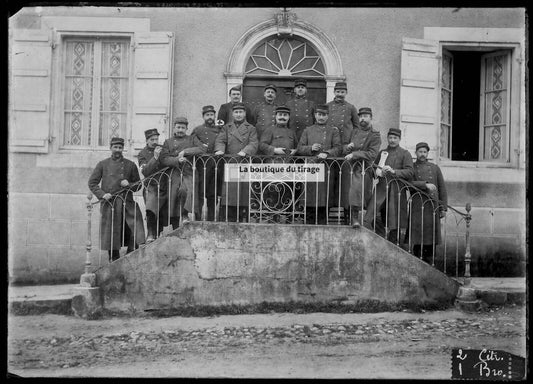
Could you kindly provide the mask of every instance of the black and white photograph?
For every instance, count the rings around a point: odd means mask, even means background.
[[[8,15],[7,244],[7,378],[153,378],[463,380],[525,381],[528,375],[528,175],[529,111],[527,10],[525,6],[465,7],[322,3],[318,5],[219,3],[34,3],[11,5]]]

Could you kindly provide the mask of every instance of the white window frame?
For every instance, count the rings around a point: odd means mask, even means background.
[[[131,124],[133,108],[132,109],[133,67],[133,33],[92,33],[90,34],[82,32],[66,32],[64,33],[58,33],[57,40],[57,48],[60,70],[57,72],[60,84],[58,88],[59,92],[54,96],[57,98],[56,104],[58,116],[59,131],[58,134],[58,152],[87,150],[104,151],[109,151],[109,145],[100,146],[98,145],[85,146],[69,145],[63,143],[65,124],[64,102],[65,94],[65,76],[64,78],[66,58],[65,40],[77,37],[112,39],[117,38],[128,38],[129,42],[128,49],[129,49],[128,82],[127,100],[126,113],[127,113],[125,138],[130,137]],[[96,106],[92,105],[91,112],[94,118],[97,112],[92,109]],[[94,126],[91,129],[93,133],[97,130]],[[125,153],[129,149],[125,144]],[[100,122],[92,119],[97,125]]]
[[[424,39],[439,41],[439,56],[442,57],[443,50],[493,51],[507,49],[511,50],[511,77],[510,84],[511,90],[510,94],[511,100],[519,100],[510,104],[510,125],[509,162],[479,161],[460,161],[441,158],[439,164],[443,166],[457,166],[493,168],[525,168],[525,72],[523,62],[525,55],[525,30],[520,28],[462,28],[424,27]],[[437,134],[440,142],[440,122]],[[438,100],[440,109],[441,102],[439,93]],[[439,77],[441,74],[441,68],[439,68]]]
[[[88,36],[93,37],[97,36],[106,37],[130,37],[130,54],[128,94],[128,106],[127,129],[131,130],[132,125],[133,75],[134,56],[133,52],[134,36],[136,32],[150,32],[150,18],[88,17],[42,16],[42,29],[51,29],[53,34],[52,77],[52,89],[51,93],[53,109],[51,107],[51,135],[53,139],[50,148],[50,153],[65,154],[95,153],[98,158],[109,151],[109,147],[89,146],[63,146],[64,115],[63,111],[65,90],[62,86],[64,77],[62,71],[64,63],[64,50],[63,45],[65,37]],[[125,153],[132,149],[129,142],[125,142]],[[127,133],[126,141],[130,136],[130,132]]]

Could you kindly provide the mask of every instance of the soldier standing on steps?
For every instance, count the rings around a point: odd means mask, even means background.
[[[343,167],[343,181],[341,184],[342,192],[349,191],[348,201],[350,206],[351,222],[352,227],[356,228],[360,227],[359,213],[371,195],[371,181],[369,174],[366,170],[374,161],[379,151],[381,144],[381,137],[379,131],[373,129],[372,122],[372,112],[371,108],[366,107],[359,110],[360,128],[353,129],[349,144],[343,145],[343,151],[345,155],[345,159],[353,164],[351,178],[344,175],[349,175],[350,167]],[[365,176],[363,181],[362,170],[363,160],[365,168]],[[365,202],[362,202],[364,189],[364,194]]]
[[[297,140],[299,141],[304,129],[309,126],[313,125],[314,121],[315,103],[307,98],[307,83],[305,79],[297,79],[294,84],[294,89],[295,97],[286,102],[286,106],[290,108],[290,113],[289,128],[295,132]]]
[[[255,127],[257,134],[258,141],[260,139],[262,134],[266,129],[275,125],[275,110],[277,106],[275,102],[277,90],[275,86],[271,84],[265,86],[264,91],[264,100],[257,104],[252,111],[252,115],[250,119],[247,119],[249,123]]]
[[[428,263],[433,255],[434,245],[441,243],[440,219],[445,216],[447,209],[447,192],[442,173],[438,165],[427,161],[428,154],[430,149],[428,143],[421,142],[416,145],[416,155],[417,159],[414,163],[414,179],[411,183],[423,192],[423,194],[414,190],[411,191],[412,198],[411,209],[411,218],[408,224],[409,228],[406,234],[405,243],[409,243],[409,235],[410,240],[413,245],[413,253]]]
[[[407,207],[406,190],[402,181],[411,181],[414,175],[413,164],[411,154],[406,150],[399,146],[401,138],[401,130],[397,128],[390,128],[387,137],[388,145],[386,149],[380,151],[374,162],[375,167],[374,174],[377,178],[378,182],[369,203],[368,209],[364,218],[364,226],[371,229],[376,225],[376,232],[382,236],[386,236],[389,241],[399,244],[400,228],[405,228],[407,224]],[[397,197],[400,192],[400,198]]]
[[[161,153],[161,163],[165,166],[170,168],[169,206],[170,214],[170,221],[174,229],[178,227],[180,216],[183,224],[189,222],[188,213],[192,212],[193,192],[193,185],[192,156],[205,153],[205,147],[197,140],[186,134],[187,131],[188,121],[185,117],[179,117],[174,120],[173,137],[166,140],[163,145],[163,149]]]
[[[161,173],[153,177],[153,175],[165,168],[160,161],[160,154],[162,150],[162,146],[158,144],[159,137],[159,133],[156,128],[145,130],[146,146],[139,152],[138,161],[141,172],[145,178],[144,183],[145,187],[143,191],[143,195],[146,209],[147,233],[146,244],[153,241],[167,224],[167,193],[168,181],[166,175]]]
[[[111,157],[98,162],[88,181],[89,190],[100,200],[101,221],[100,219],[101,249],[108,250],[110,262],[119,259],[120,255],[119,251],[123,244],[127,246],[127,253],[131,252],[141,244],[145,243],[145,235],[141,212],[133,197],[133,193],[141,188],[139,172],[135,163],[123,157],[124,139],[113,136],[110,143]]]

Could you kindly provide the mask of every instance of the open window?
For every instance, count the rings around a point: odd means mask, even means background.
[[[452,162],[480,162],[504,165],[512,163],[518,150],[519,124],[519,94],[515,71],[512,60],[515,47],[489,44],[464,45],[440,43],[436,41],[404,38],[402,52],[400,115],[401,126],[405,133],[404,146],[412,152],[417,142],[426,141],[432,147],[429,158]]]

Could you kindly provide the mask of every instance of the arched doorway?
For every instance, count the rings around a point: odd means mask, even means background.
[[[263,92],[265,84],[273,84],[278,88],[276,103],[282,105],[293,96],[294,79],[303,78],[307,80],[307,90],[308,98],[318,104],[326,102],[326,86],[324,61],[312,44],[300,37],[284,37],[272,36],[261,42],[250,54],[245,67],[243,86],[243,99],[251,106],[263,100]]]
[[[229,102],[228,92],[235,85],[245,85],[243,99],[249,101],[257,100],[259,91],[259,100],[262,100],[263,88],[268,81],[280,88],[278,92],[278,101],[288,99],[293,90],[294,79],[300,77],[308,79],[308,93],[315,100],[321,103],[333,99],[334,84],[339,81],[345,81],[340,56],[336,47],[331,39],[319,29],[313,25],[297,19],[295,15],[289,26],[280,25],[278,18],[267,20],[251,28],[237,41],[230,54],[224,75],[226,79],[226,97]],[[298,67],[291,59],[284,61],[280,58],[291,54],[287,51],[296,51],[298,55],[303,48],[297,48],[303,43],[305,47],[302,58],[307,59],[301,62]],[[273,66],[266,58],[273,54],[273,50],[283,52],[277,62],[274,57],[269,59],[277,65]],[[250,61],[252,57],[257,58],[265,55],[265,59],[256,59],[255,63]],[[270,41],[273,48],[267,47]],[[287,45],[281,44],[287,40]]]

